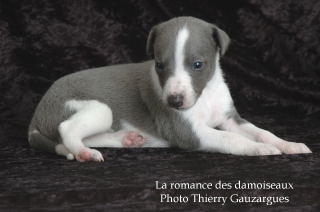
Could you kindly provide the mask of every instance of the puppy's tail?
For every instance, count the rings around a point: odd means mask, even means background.
[[[38,130],[34,129],[33,130],[29,130],[28,137],[28,141],[31,147],[43,151],[51,152],[52,153],[56,153],[56,149],[57,143],[56,143],[40,133]]]
[[[47,137],[43,135],[37,130],[31,130],[33,131],[29,131],[28,141],[29,141],[30,146],[36,149],[43,151],[45,151],[58,154],[59,155],[64,156],[69,160],[74,160],[74,158],[73,154],[70,153],[63,144],[58,144],[51,140]]]

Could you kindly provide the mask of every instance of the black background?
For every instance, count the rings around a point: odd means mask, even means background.
[[[137,211],[145,211],[165,209],[169,211],[190,209],[195,211],[220,209],[229,210],[310,210],[319,208],[320,186],[319,156],[320,120],[320,2],[316,0],[279,0],[195,1],[146,0],[114,1],[54,0],[50,1],[20,0],[1,0],[0,5],[0,178],[0,210],[68,210]],[[190,152],[174,149],[102,149],[106,163],[79,163],[45,153],[37,152],[29,148],[26,137],[28,124],[36,105],[49,86],[61,76],[83,69],[120,63],[139,62],[147,59],[145,52],[146,38],[151,27],[158,23],[180,15],[191,15],[216,24],[230,35],[232,43],[228,52],[222,60],[222,66],[238,110],[242,116],[286,139],[306,143],[315,153],[308,155],[289,155],[258,157],[242,157],[210,153]],[[234,182],[241,180],[248,182],[294,182],[294,191],[271,191],[251,190],[241,191],[215,190],[203,192],[215,196],[239,193],[249,196],[290,196],[290,203],[270,206],[264,204],[233,204],[229,202],[224,206],[206,203],[168,204],[160,203],[159,191],[155,190],[155,180],[163,182]],[[188,195],[199,191],[180,191],[167,190],[161,192],[173,195]]]

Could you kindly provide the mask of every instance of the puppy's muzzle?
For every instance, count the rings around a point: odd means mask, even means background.
[[[167,99],[167,101],[169,106],[177,109],[181,107],[183,104],[184,96],[182,95],[170,95]]]

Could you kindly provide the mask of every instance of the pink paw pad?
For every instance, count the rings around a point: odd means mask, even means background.
[[[80,162],[91,161],[101,162],[104,161],[103,157],[99,151],[93,149],[87,148],[86,148],[82,150],[76,155],[76,160]]]
[[[78,161],[85,161],[90,160],[91,156],[91,153],[87,151],[81,151],[76,157]]]
[[[143,137],[143,136],[136,132],[135,132],[131,131],[133,132],[128,132],[124,137],[122,143],[124,147],[141,147],[145,142],[144,138]]]

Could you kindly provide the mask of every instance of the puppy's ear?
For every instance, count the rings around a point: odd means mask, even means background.
[[[214,39],[217,43],[219,47],[219,52],[221,56],[224,55],[227,50],[230,43],[230,39],[226,32],[225,32],[217,27],[218,26],[212,25],[212,34]]]
[[[147,41],[146,48],[146,53],[148,57],[153,58],[154,58],[154,44],[157,32],[157,26],[154,26],[150,31]]]

